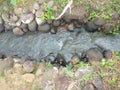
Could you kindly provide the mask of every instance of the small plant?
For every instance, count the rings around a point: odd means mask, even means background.
[[[53,64],[52,66],[51,62],[47,62],[46,64],[47,68],[52,68]]]
[[[78,62],[80,63],[76,65],[79,67],[86,66],[90,66],[90,65],[81,61],[82,62]]]
[[[108,81],[110,85],[113,85],[111,86],[115,85],[118,79],[117,77],[114,77],[112,78]]]
[[[49,7],[45,2],[44,5],[45,12],[44,13],[43,12],[41,16],[43,20],[47,20],[54,19],[53,12],[53,8]]]
[[[18,3],[24,3],[26,1],[24,0],[10,0],[10,2],[13,6],[17,6]]]
[[[93,78],[93,74],[90,70],[86,75],[82,76],[81,80],[83,81],[90,80],[88,79]]]
[[[71,63],[68,65],[66,65],[67,70],[72,70],[73,67]]]

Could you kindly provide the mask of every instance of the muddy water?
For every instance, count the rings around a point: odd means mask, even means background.
[[[38,61],[46,56],[50,53],[56,54],[60,53],[60,54],[64,55],[65,59],[68,61],[69,61],[73,54],[77,53],[80,54],[84,51],[85,51],[92,47],[96,47],[99,46],[103,48],[104,49],[110,49],[116,51],[120,51],[120,35],[113,36],[107,35],[99,35],[99,33],[90,33],[86,32],[83,28],[79,29],[74,31],[76,32],[71,32],[65,31],[67,32],[59,32],[56,34],[51,34],[47,33],[43,34],[39,32],[35,33],[27,33],[26,35],[20,36],[16,36],[14,35],[10,32],[8,32],[0,34],[0,52],[6,55],[9,55],[28,58],[37,60]],[[78,33],[78,31],[81,31],[81,33]]]

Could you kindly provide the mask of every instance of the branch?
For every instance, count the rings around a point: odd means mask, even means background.
[[[64,14],[67,10],[69,7],[70,11],[71,14],[71,6],[73,2],[73,0],[68,0],[68,3],[67,4],[60,15],[56,18],[54,19],[56,20],[60,19]]]

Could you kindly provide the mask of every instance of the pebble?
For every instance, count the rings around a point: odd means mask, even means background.
[[[98,26],[96,24],[92,23],[87,23],[89,24],[85,25],[85,29],[89,32],[94,32],[98,30]]]
[[[33,21],[34,17],[35,16],[31,13],[27,13],[29,14],[22,14],[20,17],[20,18],[22,22],[22,23],[27,24],[28,24]]]
[[[75,29],[73,22],[72,24],[69,24],[68,27],[68,31],[73,32],[74,32],[74,28]]]
[[[40,8],[40,5],[37,1],[34,5],[34,9],[37,10]]]
[[[104,57],[107,59],[112,59],[113,55],[113,52],[110,50],[105,50],[103,53]]]
[[[43,18],[37,17],[35,19],[38,25],[40,25],[45,21],[41,19]]]
[[[53,26],[57,27],[58,26],[61,24],[60,20],[54,20],[53,22]]]
[[[29,73],[33,72],[35,68],[34,63],[33,61],[25,61],[23,65],[24,70]]]
[[[21,28],[17,27],[16,26],[13,30],[13,33],[16,35],[23,35],[24,33]]]
[[[79,59],[78,55],[73,55],[75,56],[72,56],[71,60],[71,64],[74,65],[78,64],[80,61],[80,57]]]
[[[22,79],[26,81],[27,82],[32,83],[34,81],[35,77],[35,75],[33,74],[24,74],[23,76],[22,74]]]
[[[50,30],[50,25],[48,24],[44,24],[44,23],[40,25],[38,25],[38,31],[45,33],[49,32]]]
[[[8,70],[12,68],[14,64],[14,62],[11,57],[8,57],[0,61],[0,71],[4,71]]]
[[[28,24],[28,27],[29,31],[36,31],[37,29],[37,24],[35,20],[32,21],[32,22]]]
[[[103,55],[101,51],[97,48],[90,48],[90,49],[86,51],[84,55],[82,57],[83,61],[86,62],[97,61],[101,61],[103,59]]]
[[[95,24],[99,26],[101,26],[105,24],[106,22],[106,20],[102,18],[97,18],[96,20],[95,18],[94,24]]]

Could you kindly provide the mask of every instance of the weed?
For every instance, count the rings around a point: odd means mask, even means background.
[[[90,80],[88,79],[93,78],[93,74],[90,70],[86,75],[82,76],[81,80],[83,81]]]
[[[10,1],[13,6],[17,6],[18,3],[24,3],[26,1],[24,0],[10,0]]]
[[[68,65],[66,65],[67,70],[72,70],[73,67],[71,63]]]
[[[53,64],[52,66],[51,62],[47,62],[46,65],[47,68],[52,68]]]
[[[114,85],[115,85],[118,79],[117,77],[112,77],[109,81],[108,80],[109,84],[113,86]]]
[[[41,17],[43,20],[47,20],[54,19],[53,12],[53,8],[49,7],[46,3],[42,4],[44,5],[45,12],[43,13],[42,13]]]
[[[76,65],[79,67],[86,66],[90,66],[90,64],[85,63],[81,61],[82,62],[78,62],[80,63]]]

